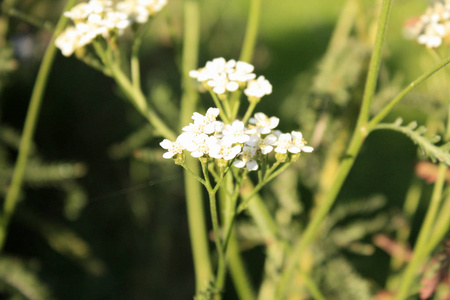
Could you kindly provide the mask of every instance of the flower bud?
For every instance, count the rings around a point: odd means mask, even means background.
[[[300,152],[298,153],[292,153],[290,156],[290,160],[293,162],[297,161],[300,156]]]
[[[288,157],[288,154],[286,153],[278,153],[278,151],[275,155],[276,160],[281,163],[287,162],[286,161]]]
[[[179,153],[175,155],[173,159],[174,159],[175,164],[179,165],[183,165],[185,162],[185,157],[184,153]]]

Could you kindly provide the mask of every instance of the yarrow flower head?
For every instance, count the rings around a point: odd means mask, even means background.
[[[262,98],[263,96],[268,95],[272,93],[272,85],[268,82],[270,81],[266,80],[264,76],[259,76],[256,80],[252,80],[248,82],[248,86],[244,91],[245,95],[247,95],[250,99],[252,98],[258,100]]]
[[[444,41],[449,41],[450,31],[450,0],[438,0],[431,6],[427,10],[424,14],[417,18],[408,21],[405,27],[405,37],[408,38],[417,40],[419,44],[422,44],[429,48],[438,48]]]
[[[219,98],[223,99],[227,93],[236,91],[241,88],[248,97],[259,99],[265,95],[269,95],[272,91],[272,87],[268,81],[262,75],[255,80],[256,76],[253,72],[254,70],[254,66],[246,62],[231,60],[227,61],[223,58],[216,58],[211,61],[208,61],[204,67],[197,70],[190,71],[189,75],[193,78],[202,83],[206,88],[219,95]]]
[[[269,154],[273,152],[284,155],[285,160],[290,154],[293,155],[303,152],[312,152],[313,148],[307,145],[301,132],[293,131],[290,133],[283,133],[274,130],[279,123],[279,119],[275,117],[268,117],[262,113],[255,113],[254,117],[249,120],[250,124],[248,128],[241,120],[235,120],[230,124],[225,124],[217,119],[220,110],[216,108],[209,108],[205,115],[195,112],[192,116],[193,122],[183,128],[183,133],[173,142],[166,139],[160,144],[163,148],[169,150],[162,156],[165,158],[176,158],[184,151],[188,151],[193,157],[217,160],[217,164],[222,168],[222,164],[232,161],[232,166],[239,168],[245,168],[249,171],[254,171],[259,169],[262,164],[267,163]]]
[[[119,35],[123,33],[125,29],[129,27],[134,23],[143,23],[147,22],[150,16],[160,11],[166,4],[168,0],[124,0],[120,1],[106,0],[91,0],[85,3],[80,3],[71,9],[63,14],[72,20],[74,25],[70,26],[56,38],[55,44],[62,52],[63,56],[71,56],[77,49],[82,48],[89,44],[96,38],[100,36],[107,38],[112,35]]]

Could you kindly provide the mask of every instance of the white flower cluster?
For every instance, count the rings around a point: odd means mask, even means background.
[[[301,132],[293,131],[290,133],[283,133],[274,130],[279,123],[279,119],[275,117],[269,117],[260,112],[255,114],[253,118],[250,118],[248,127],[245,126],[243,122],[236,120],[229,125],[217,120],[219,113],[219,108],[209,108],[204,116],[198,113],[194,113],[192,117],[194,122],[183,128],[183,133],[179,135],[175,142],[165,139],[160,143],[161,147],[168,151],[162,156],[167,159],[176,157],[182,154],[185,149],[193,156],[198,158],[202,157],[218,159],[222,159],[225,161],[233,161],[232,165],[240,169],[245,167],[250,171],[254,171],[258,169],[261,162],[265,160],[265,156],[273,152],[282,154],[308,152],[312,152],[313,148],[306,145]]]
[[[233,92],[241,88],[248,97],[253,97],[259,99],[265,95],[269,95],[272,91],[272,87],[268,80],[265,79],[264,76],[259,76],[256,80],[256,76],[253,72],[254,66],[246,62],[231,60],[227,61],[223,58],[217,58],[207,62],[205,67],[197,70],[190,71],[189,75],[201,82],[215,93],[219,95],[223,95],[228,92]]]
[[[72,55],[75,50],[83,47],[92,42],[98,36],[109,37],[112,32],[122,33],[124,29],[135,23],[146,23],[149,17],[162,9],[166,4],[168,0],[124,0],[120,1],[110,0],[91,0],[86,3],[80,3],[71,9],[63,14],[74,22],[74,26],[69,26],[65,31],[58,36],[55,42],[56,46],[61,50],[63,55],[68,56]]]
[[[450,32],[450,0],[439,0],[429,7],[425,13],[418,18],[408,22],[405,30],[405,34],[407,38],[417,39],[418,43],[424,45],[429,48],[436,48],[440,46],[444,40],[448,39]]]

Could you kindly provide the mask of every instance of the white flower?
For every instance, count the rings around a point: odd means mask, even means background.
[[[208,108],[208,109],[205,115],[204,116],[196,112],[194,112],[191,118],[195,121],[193,122],[199,124],[201,123],[206,124],[210,124],[215,122],[217,117],[218,116],[220,111],[219,110],[218,108]]]
[[[75,21],[80,20],[87,19],[88,16],[93,12],[92,7],[92,6],[87,3],[79,3],[70,10],[71,11],[64,12],[64,16],[65,16]]]
[[[277,137],[275,135],[271,134],[268,135],[264,138],[262,138],[257,134],[251,136],[249,141],[245,144],[253,147],[257,147],[260,150],[263,155],[266,155],[273,151],[273,146],[276,142],[277,141]]]
[[[450,4],[448,0],[442,0],[434,2],[433,6],[430,6],[424,14],[418,18],[408,21],[407,25],[404,31],[407,38],[416,38],[419,44],[423,44],[429,48],[437,48],[442,44],[444,40],[448,39],[450,32]]]
[[[74,27],[68,27],[65,31],[58,36],[55,41],[55,45],[60,49],[63,55],[68,57],[69,56],[73,54],[75,50],[79,47],[79,41],[81,37],[81,35],[79,31]]]
[[[273,129],[277,127],[279,123],[279,119],[276,117],[269,117],[263,113],[259,112],[260,113],[255,113],[254,118],[250,118],[248,123],[254,125],[257,131],[262,134],[269,134],[272,130]]]
[[[292,146],[292,139],[291,134],[287,133],[285,133],[279,135],[276,144],[275,152],[285,154]]]
[[[78,42],[77,48],[80,48],[86,46],[86,45],[91,43],[97,36],[102,35],[107,35],[108,31],[109,30],[105,27],[94,23],[95,22],[92,22],[88,23],[77,23],[76,25],[76,29],[80,35],[80,38]],[[95,16],[97,15],[90,15],[90,17]]]
[[[239,155],[237,159],[233,162],[233,166],[240,168],[246,167],[248,171],[254,171],[258,169],[258,164],[255,159],[256,149],[255,147],[245,146],[244,146],[242,151]]]
[[[229,124],[226,125],[225,128],[222,133],[223,133],[223,139],[227,139],[228,140],[232,143],[243,143],[247,142],[250,138],[246,133],[247,129],[245,127],[243,122],[238,120],[235,120],[231,125]]]
[[[254,67],[250,64],[244,62],[232,60],[227,61],[222,57],[220,58],[216,58],[206,63],[205,67],[195,70],[190,71],[189,74],[192,78],[196,78],[198,81],[203,83],[215,93],[221,95],[227,92],[233,92],[237,90],[248,81],[253,79],[257,76],[252,73]]]
[[[62,50],[64,56],[69,56],[78,48],[84,47],[89,44],[98,36],[102,36],[106,38],[113,32],[120,34],[133,23],[143,23],[147,21],[149,16],[161,10],[167,2],[167,0],[124,0],[120,1],[116,0],[90,0],[89,2],[76,5],[70,10],[63,14],[74,21],[74,26],[70,27],[57,38],[56,46]]]
[[[306,141],[304,140],[301,132],[293,131],[291,132],[292,140],[292,147],[287,150],[292,153],[307,152],[312,152],[314,149],[312,147],[308,146],[306,146]]]
[[[196,112],[193,113],[192,118],[194,121],[194,123],[191,123],[187,126],[183,127],[182,131],[193,133],[194,135],[207,134],[211,134],[215,132],[216,128],[216,118],[219,113],[219,108],[209,108],[205,116],[202,115]]]
[[[249,97],[252,97],[260,99],[261,98],[265,95],[268,95],[272,93],[272,85],[268,82],[270,81],[266,80],[264,76],[259,76],[256,80],[252,80],[248,82],[248,86],[244,91],[245,95]]]
[[[109,29],[111,30],[115,28],[122,30],[128,27],[131,24],[126,13],[113,11],[107,13],[105,18],[103,21],[104,26]]]
[[[169,159],[178,154],[183,152],[184,148],[181,142],[177,139],[177,141],[173,142],[167,139],[164,139],[160,144],[160,146],[168,151],[163,154],[163,158],[168,159]]]
[[[197,158],[205,155],[209,155],[210,149],[213,145],[217,144],[217,140],[216,138],[212,136],[208,136],[205,134],[201,134],[201,135],[194,137],[193,142],[186,150],[190,151],[192,156]]]
[[[226,74],[225,73],[221,73],[217,75],[212,77],[211,79],[207,81],[207,85],[213,88],[213,92],[217,94],[222,94],[228,91],[232,92],[237,90],[239,88],[239,84],[237,82],[231,81],[228,79]]]
[[[223,158],[225,160],[231,160],[235,158],[241,151],[241,146],[238,145],[232,146],[232,142],[231,144],[228,140],[221,139],[223,140],[218,140],[217,144],[212,145],[210,149],[209,155],[214,158],[219,159]]]
[[[231,72],[229,72],[228,76],[230,80],[242,83],[246,82],[255,78],[257,76],[253,73],[254,67],[254,66],[248,63],[240,61],[238,61],[234,70],[231,70]]]

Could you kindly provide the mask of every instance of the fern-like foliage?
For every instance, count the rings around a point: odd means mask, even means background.
[[[438,146],[435,144],[441,140],[440,136],[436,135],[429,137],[425,136],[427,128],[423,126],[418,126],[417,122],[412,122],[407,125],[403,125],[403,120],[400,118],[391,124],[380,124],[375,127],[374,130],[385,129],[397,131],[402,133],[409,137],[414,143],[418,145],[420,149],[422,154],[430,159],[434,162],[440,161],[450,167],[450,155],[449,150],[450,146],[448,143],[442,146]]]

